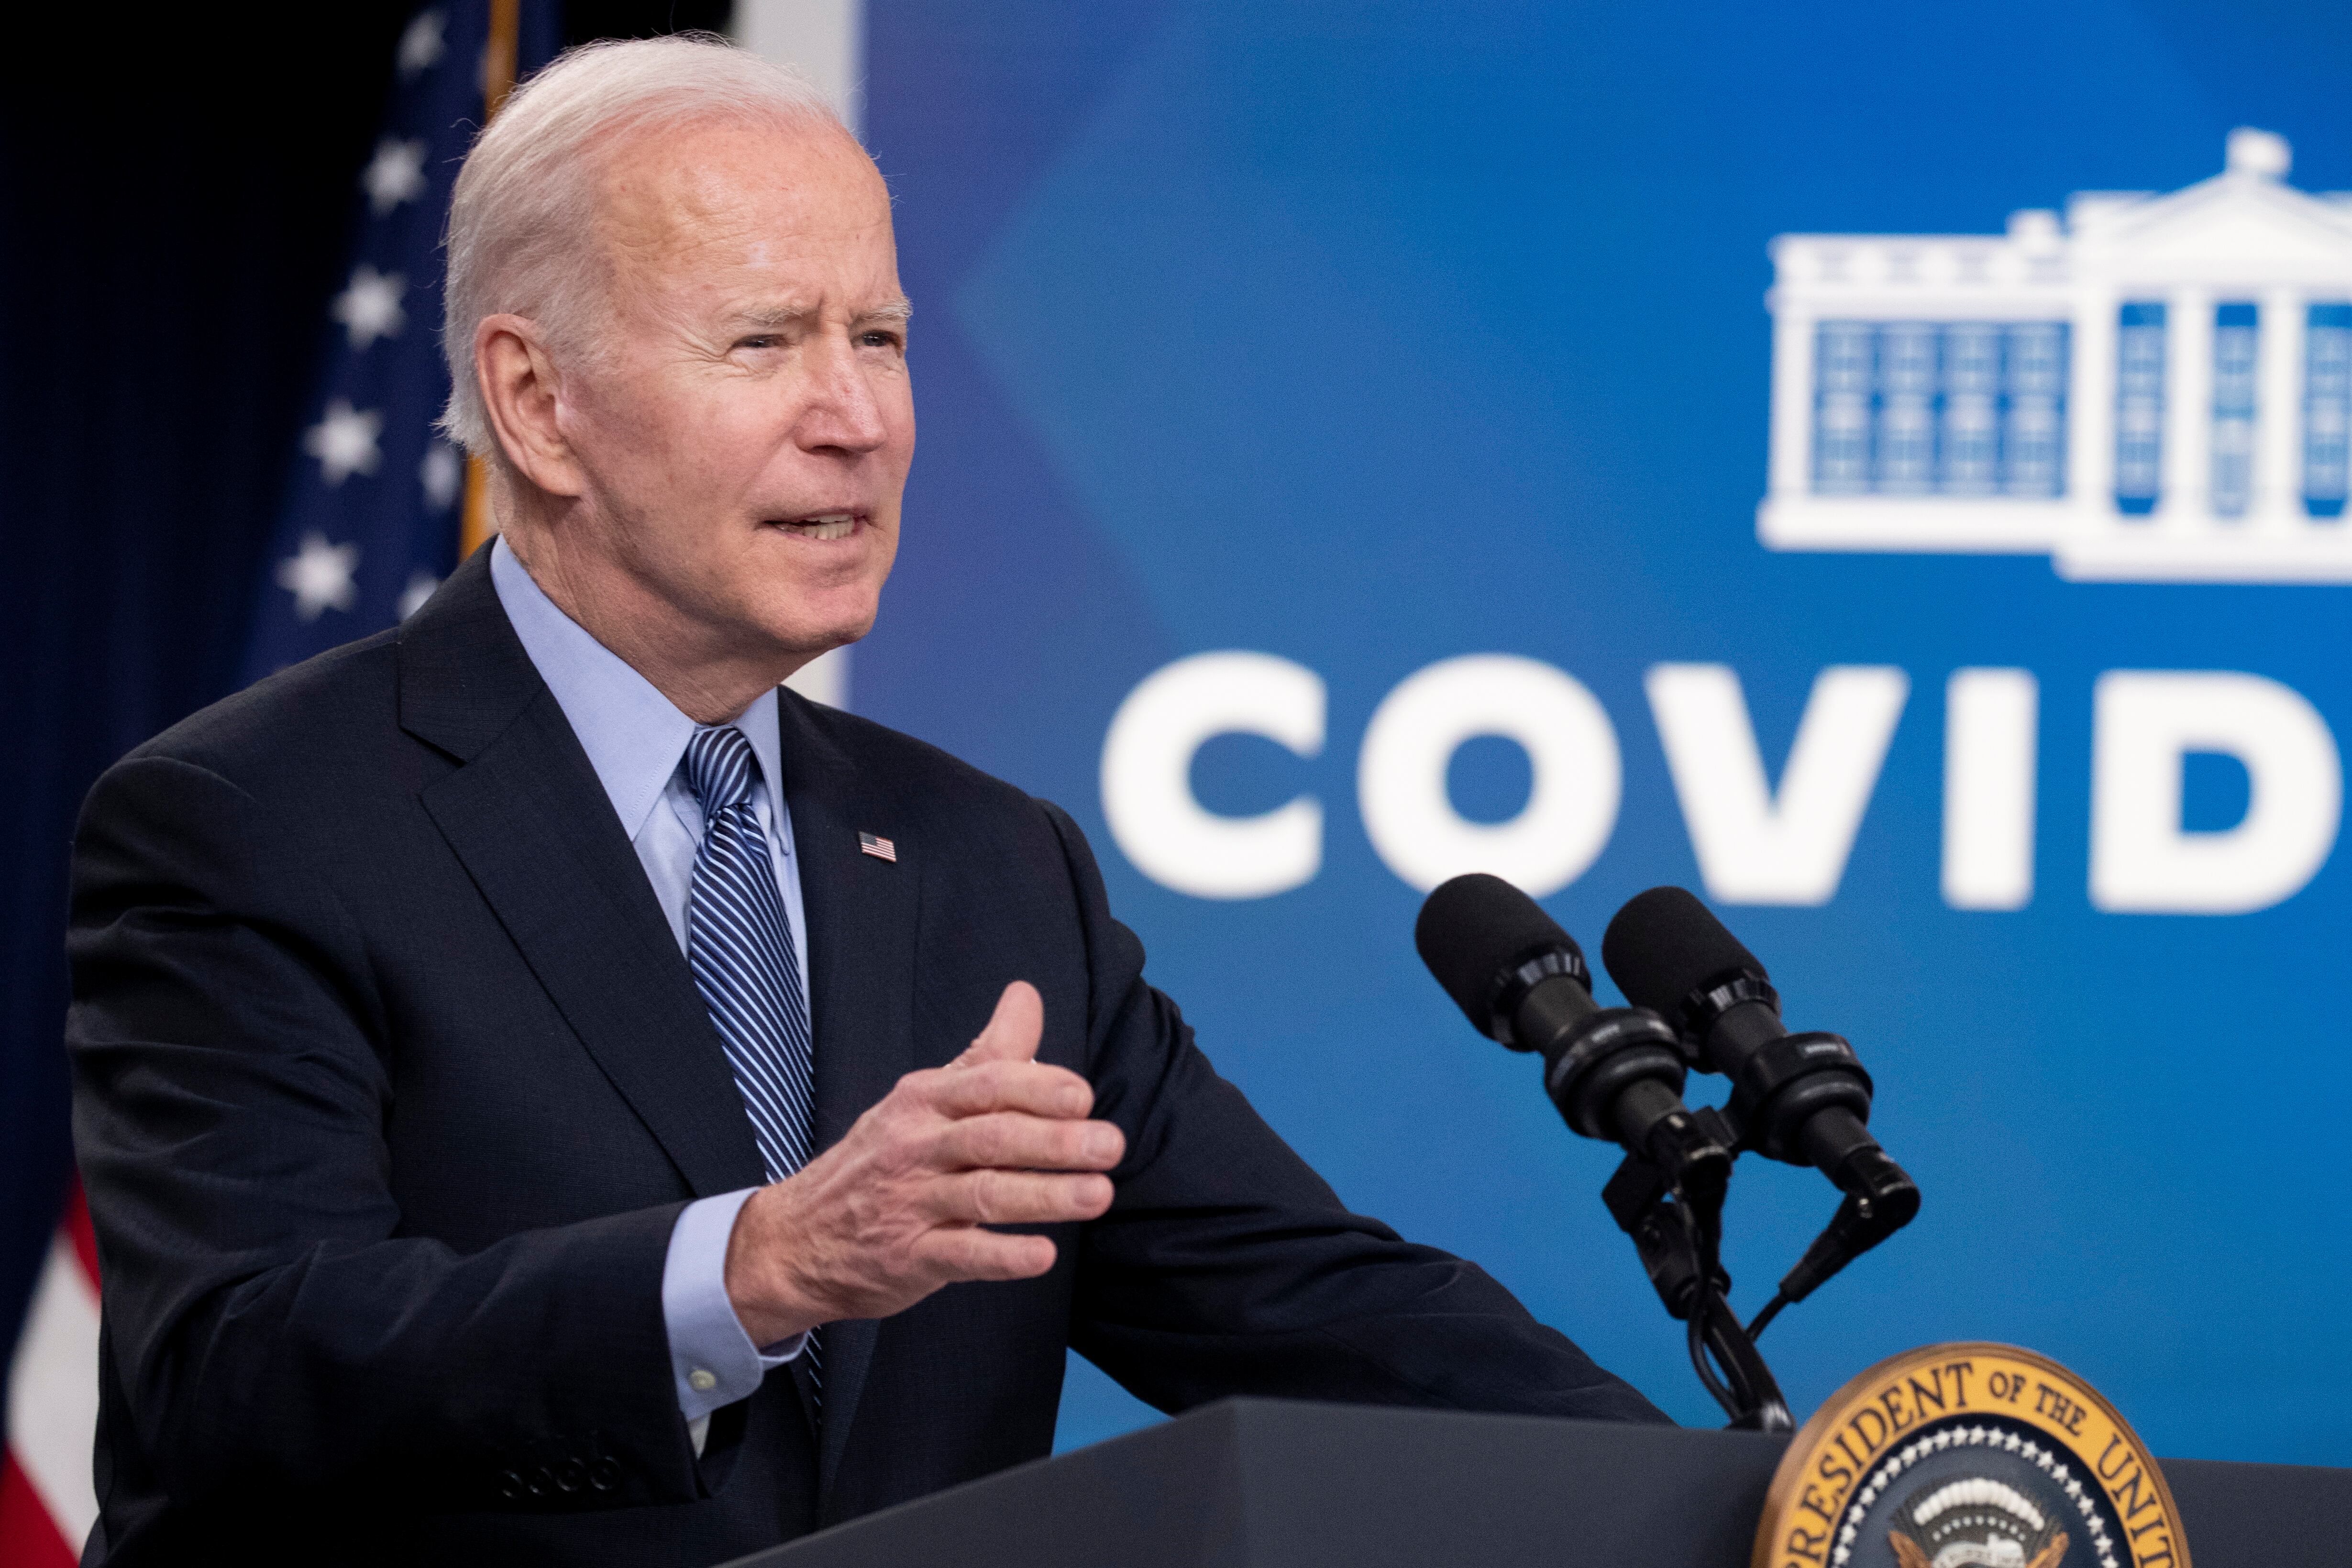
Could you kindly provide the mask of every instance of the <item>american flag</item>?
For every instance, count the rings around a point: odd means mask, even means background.
[[[383,127],[358,184],[350,267],[328,312],[320,373],[257,598],[244,672],[247,680],[394,624],[423,604],[458,559],[462,504],[469,492],[465,456],[433,429],[449,387],[439,349],[443,231],[452,184],[472,135],[512,80],[551,58],[561,36],[554,0],[440,0],[418,10],[396,46],[392,94]]]
[[[0,1563],[10,1568],[71,1568],[98,1514],[91,1462],[98,1407],[99,1307],[96,1250],[88,1214],[77,1186],[36,1288],[11,1364],[8,1388],[7,1449],[0,1466]]]
[[[437,0],[418,9],[399,38],[386,121],[355,192],[351,263],[330,309],[310,417],[296,457],[256,605],[245,669],[247,680],[393,624],[420,604],[457,560],[467,473],[462,456],[432,429],[448,391],[438,347],[442,229],[454,175],[473,133],[513,81],[551,58],[562,37],[556,0]],[[5,1459],[0,1459],[0,1564],[7,1568],[71,1568],[98,1514],[91,1463],[99,1399],[99,1269],[89,1215],[77,1187],[69,1199],[10,1362]]]

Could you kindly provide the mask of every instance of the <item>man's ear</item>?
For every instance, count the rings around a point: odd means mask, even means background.
[[[583,493],[584,480],[561,426],[562,383],[535,321],[515,314],[497,314],[483,318],[475,330],[474,359],[478,384],[492,430],[517,475],[546,492],[569,498]]]

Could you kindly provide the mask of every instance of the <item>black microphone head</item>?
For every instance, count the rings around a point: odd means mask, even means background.
[[[1763,966],[1694,894],[1677,886],[1654,888],[1629,900],[1612,919],[1603,937],[1603,961],[1608,972],[1632,1005],[1656,1012],[1680,1028],[1689,1027],[1683,1004],[1694,994],[1743,970],[1769,980]]]
[[[1581,981],[1586,973],[1580,950],[1570,935],[1525,893],[1499,877],[1474,872],[1450,879],[1431,892],[1417,918],[1414,933],[1417,951],[1434,978],[1481,1033],[1509,1044],[1508,1021],[1498,1021],[1494,1009],[1516,970],[1546,953],[1564,952],[1574,961],[1565,972]]]

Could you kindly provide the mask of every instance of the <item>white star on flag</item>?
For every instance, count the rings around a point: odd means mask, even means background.
[[[445,30],[446,17],[438,7],[419,13],[404,32],[397,47],[397,63],[400,73],[405,77],[436,65],[446,52]]]
[[[429,447],[420,466],[419,476],[429,507],[435,510],[446,510],[456,500],[462,475],[462,458],[456,448],[445,442],[436,441]]]
[[[412,574],[396,605],[397,616],[404,621],[421,608],[439,586],[439,579],[419,567]]]
[[[320,460],[323,479],[329,486],[339,486],[353,473],[372,475],[382,461],[377,443],[383,426],[383,416],[373,411],[356,411],[345,398],[331,399],[320,423],[304,432],[303,450]]]
[[[403,202],[420,196],[427,186],[423,166],[426,150],[424,140],[405,140],[388,137],[380,142],[373,158],[362,174],[362,184],[368,194],[374,215],[381,217]]]
[[[406,283],[403,273],[380,274],[369,264],[357,267],[346,289],[333,300],[331,317],[347,326],[351,347],[355,351],[364,350],[376,339],[396,337],[406,324],[401,300]]]
[[[301,448],[318,459],[319,475],[330,484],[340,484],[357,472],[376,472],[376,464],[383,460],[383,454],[376,450],[376,437],[383,434],[383,417],[373,409],[355,409],[342,397],[329,397],[325,416],[301,434]]]
[[[357,588],[354,577],[362,550],[356,543],[331,544],[322,534],[313,531],[304,534],[298,553],[280,562],[276,574],[277,584],[295,596],[297,613],[303,621],[315,621],[328,607],[349,613],[356,603]]]

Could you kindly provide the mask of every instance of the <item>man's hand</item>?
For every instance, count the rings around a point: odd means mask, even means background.
[[[1034,1061],[1043,1026],[1042,999],[1033,985],[1016,981],[1006,987],[986,1027],[965,1052],[943,1068],[908,1074],[834,1146],[792,1176],[755,1193],[739,1212],[727,1251],[725,1279],[731,1303],[755,1345],[769,1345],[829,1321],[890,1316],[952,1281],[1032,1279],[1053,1268],[1056,1247],[1045,1237],[998,1234],[986,1226],[1089,1220],[1107,1211],[1114,1193],[1107,1173],[1124,1156],[1124,1136],[1113,1123],[1090,1120],[1092,1086],[1073,1071]]]

